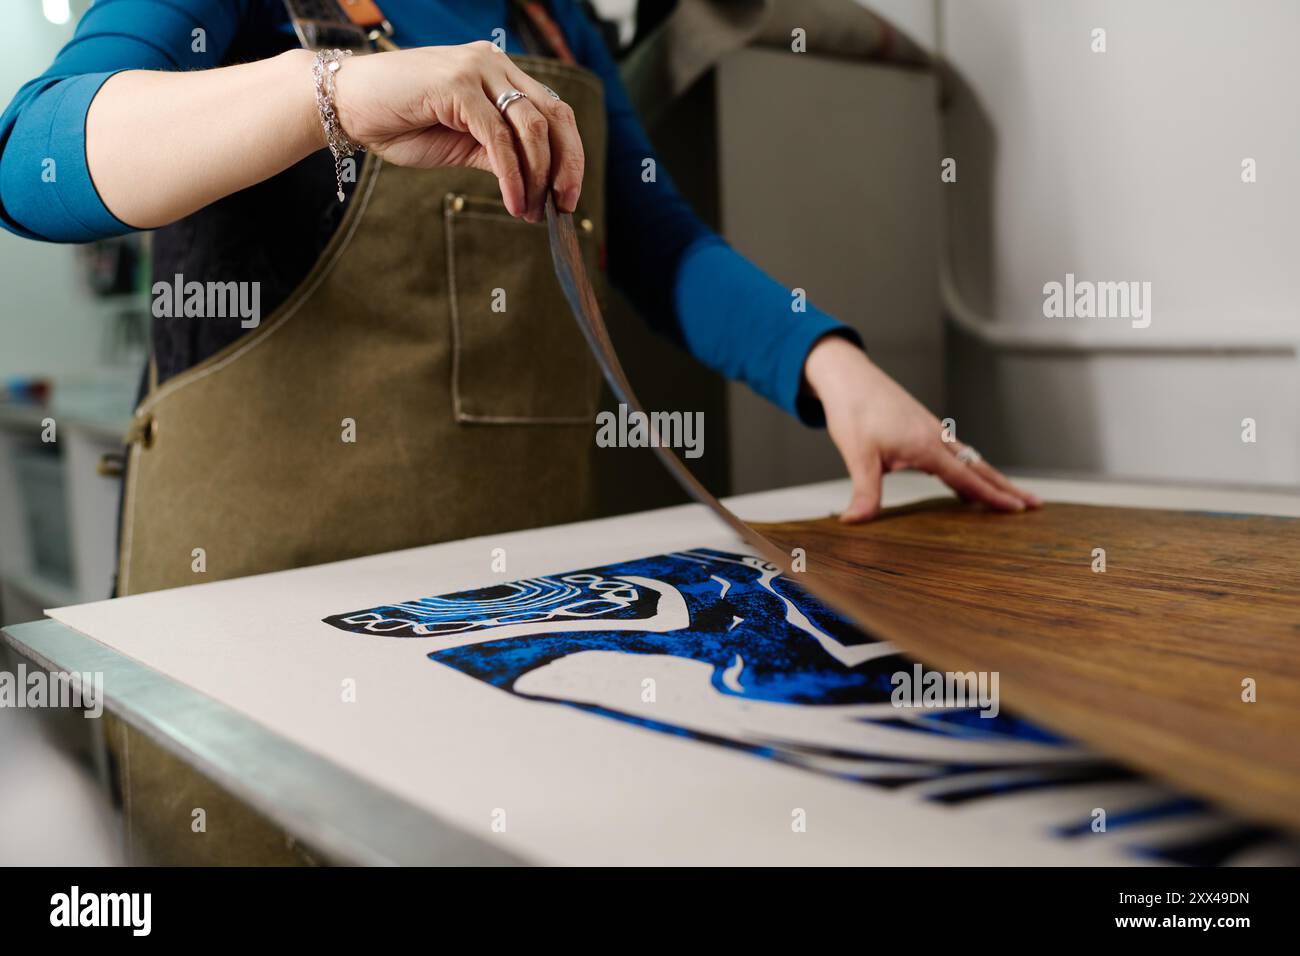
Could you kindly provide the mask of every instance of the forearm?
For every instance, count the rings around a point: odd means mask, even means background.
[[[293,50],[267,60],[216,69],[180,72],[128,71],[111,76],[95,96],[86,118],[86,154],[89,172],[102,201],[116,217],[134,228],[151,229],[173,222],[213,202],[273,176],[325,145],[315,101],[310,52]]]
[[[858,334],[780,284],[716,237],[695,244],[685,254],[673,279],[675,320],[690,351],[702,362],[734,380],[744,382],[761,395],[808,424],[820,424],[821,411],[803,390],[805,360],[816,343],[833,334],[847,343],[858,343]]]
[[[856,333],[804,302],[734,251],[697,218],[662,168],[622,85],[616,65],[573,0],[556,0],[555,4],[583,62],[600,74],[604,86],[609,129],[607,156],[607,218],[610,278],[654,327],[685,346],[699,361],[730,378],[742,381],[784,409],[811,424],[820,422],[821,410],[802,393],[804,361],[816,342],[833,333],[855,342]],[[645,177],[647,159],[654,160],[654,176]]]

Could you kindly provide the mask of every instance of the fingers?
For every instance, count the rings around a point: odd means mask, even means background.
[[[505,120],[488,97],[476,95],[465,97],[464,107],[465,119],[469,132],[486,150],[493,174],[498,178],[504,203],[511,216],[522,216],[529,207],[523,169],[518,156],[515,137]]]
[[[523,173],[526,196],[523,218],[530,222],[540,222],[544,214],[545,198],[550,183],[551,155],[549,122],[526,95],[509,103],[502,114],[514,133],[523,157]],[[510,87],[495,91],[485,86],[485,94],[493,99],[494,105],[498,96]]]
[[[511,63],[507,70],[507,78],[517,88],[527,94],[532,104],[547,120],[550,143],[551,162],[548,181],[561,211],[576,212],[585,170],[585,154],[572,108],[543,85]]]
[[[939,478],[966,500],[981,502],[999,510],[1010,511],[1023,511],[1027,505],[1020,497],[1003,490],[982,475],[974,468],[959,460],[944,447],[940,446],[934,448],[929,456],[917,465]]]
[[[1041,507],[1042,501],[1038,496],[1019,487],[1012,482],[1000,472],[985,461],[981,460],[969,463],[971,467],[984,479],[1002,491],[1018,498],[1028,507],[1033,508]]]
[[[1036,495],[1019,488],[1002,474],[982,460],[967,463],[959,460],[944,447],[934,450],[929,458],[917,464],[942,480],[965,500],[983,503],[998,510],[1017,511],[1040,507],[1043,502]],[[869,520],[877,516],[880,510],[882,487],[882,460],[874,448],[846,459],[853,487],[851,499],[839,519],[846,523],[856,523]]]
[[[840,515],[840,520],[846,523],[858,523],[875,517],[879,513],[881,497],[882,469],[880,456],[873,447],[846,460],[852,482],[853,490],[849,504]]]

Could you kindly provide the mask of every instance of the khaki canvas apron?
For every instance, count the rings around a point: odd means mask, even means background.
[[[138,407],[132,428],[123,508],[118,594],[126,595],[587,517],[593,500],[594,417],[600,395],[600,376],[555,278],[545,224],[527,224],[506,214],[494,176],[477,170],[405,170],[367,156],[342,222],[303,283],[254,330],[210,358],[152,388]],[[317,862],[312,853],[224,788],[114,716],[104,726],[122,797],[129,859],[134,863],[276,864]],[[547,58],[515,57],[522,70],[554,89],[575,111],[588,165],[576,220],[595,282],[604,234],[605,114],[600,80],[587,70]],[[206,830],[194,831],[195,808],[203,808]]]
[[[506,214],[494,176],[477,170],[400,168],[367,155],[344,220],[305,281],[258,327],[222,351],[151,390],[138,407],[131,435],[120,548],[119,594],[128,595],[504,531],[574,521],[589,516],[593,497],[591,466],[600,377],[554,277],[545,224],[527,224]],[[515,57],[521,69],[554,89],[575,111],[588,163],[577,220],[594,277],[604,234],[605,117],[601,82],[585,69],[542,57]]]

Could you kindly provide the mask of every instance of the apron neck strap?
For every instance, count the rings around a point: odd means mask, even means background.
[[[376,0],[282,0],[300,43],[307,49],[342,48],[360,52],[369,50],[372,43],[382,45],[392,33],[393,29]]]
[[[553,57],[569,64],[576,64],[576,60],[561,30],[541,0],[509,0],[512,25],[519,36],[527,52],[533,55]]]
[[[376,0],[282,0],[301,44],[310,50],[337,47],[354,50],[369,49],[372,44],[392,49],[391,38],[393,29]],[[521,39],[527,52],[534,55],[554,57],[567,64],[575,64],[576,60],[561,30],[542,0],[508,0],[512,26]]]

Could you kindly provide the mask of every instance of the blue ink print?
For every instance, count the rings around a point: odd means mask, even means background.
[[[1114,783],[1147,788],[1149,803],[1174,800],[1176,796],[1005,711],[990,720],[974,709],[901,709],[891,704],[892,676],[914,666],[890,644],[867,635],[761,558],[699,548],[329,616],[324,623],[357,634],[432,641],[430,660],[522,698],[746,753],[838,779],[905,793],[945,806],[967,805],[1006,796]],[[1167,840],[1158,848],[1134,844],[1133,851],[1177,861],[1219,862],[1243,849],[1242,841],[1220,840],[1222,860],[1198,843]],[[1197,806],[1183,811],[1202,820],[1215,811]]]

